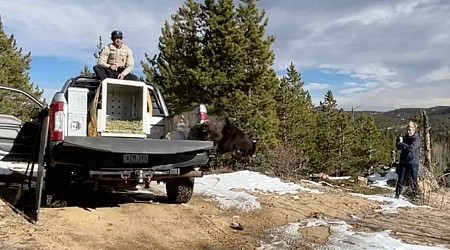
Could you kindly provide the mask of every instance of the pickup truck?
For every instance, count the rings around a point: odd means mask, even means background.
[[[79,76],[67,80],[61,90],[55,94],[48,109],[48,140],[42,140],[46,143],[43,163],[45,171],[43,194],[45,205],[50,206],[57,204],[66,204],[74,186],[80,185],[111,190],[124,190],[135,189],[137,185],[142,184],[148,189],[151,181],[163,181],[166,185],[166,192],[168,200],[173,203],[184,203],[189,202],[193,193],[194,177],[202,177],[204,173],[198,169],[207,164],[214,148],[213,141],[189,140],[172,140],[165,138],[171,119],[168,110],[160,91],[156,86],[147,82],[112,79],[108,78],[102,81],[95,77]],[[15,117],[0,115],[0,136],[3,140],[0,149],[1,160],[27,161],[38,157],[33,152],[40,140],[39,129],[43,120],[41,112],[36,122],[23,122]],[[136,114],[141,123],[141,133],[121,133],[121,131],[107,131],[105,125],[108,121],[113,120],[126,112]],[[205,110],[198,108],[199,123],[206,115]],[[127,95],[132,90],[136,95]],[[91,127],[95,130],[92,135]]]

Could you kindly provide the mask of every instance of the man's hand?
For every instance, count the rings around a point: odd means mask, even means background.
[[[399,143],[402,143],[403,141],[403,137],[401,136],[400,135],[398,139]]]
[[[118,65],[114,64],[110,66],[111,69],[115,71],[117,70],[117,66]]]
[[[124,75],[122,73],[118,75],[118,78],[122,80],[124,79]]]

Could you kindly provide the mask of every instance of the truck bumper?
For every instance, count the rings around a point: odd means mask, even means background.
[[[50,146],[51,165],[64,165],[79,166],[91,170],[116,171],[132,169],[165,171],[170,169],[200,166],[207,164],[209,160],[208,152],[213,148],[212,142],[194,141],[174,141],[154,139],[129,139],[107,138],[73,138],[68,137],[63,143],[54,144]],[[131,158],[141,159],[135,162],[125,160]]]

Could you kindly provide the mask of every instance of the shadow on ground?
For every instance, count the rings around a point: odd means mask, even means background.
[[[165,195],[159,195],[147,191],[141,192],[133,190],[117,192],[113,192],[102,190],[95,190],[85,187],[81,187],[72,189],[67,198],[67,203],[62,205],[55,204],[52,206],[46,206],[46,197],[44,194],[41,200],[41,208],[79,207],[88,210],[107,207],[118,207],[122,204],[129,203],[170,203]],[[5,185],[0,184],[0,198],[12,208],[16,212],[22,215],[30,222],[34,222],[37,218],[35,192],[34,188],[29,189],[26,184],[20,192],[19,185]]]

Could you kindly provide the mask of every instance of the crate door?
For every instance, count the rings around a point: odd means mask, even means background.
[[[149,120],[148,118],[150,129],[150,133],[149,138],[156,139],[160,139],[164,138],[165,134],[164,123],[164,118],[165,116],[163,108],[161,107],[161,103],[157,101],[156,95],[153,89],[152,88],[148,88],[148,97],[147,95],[148,103],[148,114]]]

